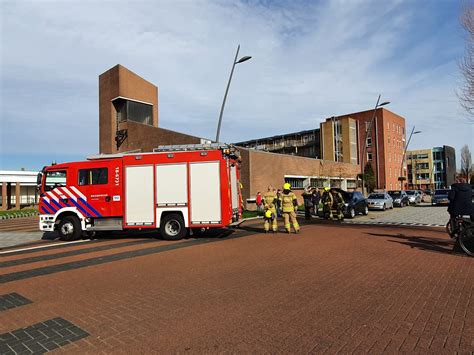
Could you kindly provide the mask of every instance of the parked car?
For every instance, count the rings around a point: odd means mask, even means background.
[[[407,193],[403,190],[390,190],[392,191],[388,191],[388,193],[393,200],[393,205],[396,206],[401,207],[408,206],[409,204],[409,199]]]
[[[369,211],[368,207],[367,200],[360,191],[350,192],[343,190],[339,188],[335,188],[333,189],[341,193],[345,202],[345,209],[344,213],[345,217],[349,218],[353,218],[360,213],[364,215],[368,215]],[[321,217],[325,216],[321,207],[318,211],[318,215]]]
[[[388,193],[383,192],[385,193],[373,193],[369,195],[367,200],[369,209],[378,209],[385,210],[388,208],[393,208],[393,200]]]
[[[431,204],[434,206],[435,205],[448,205],[449,203],[448,197],[449,189],[437,189],[439,190],[435,190],[433,197],[432,195],[432,200]]]
[[[345,213],[346,217],[353,218],[360,213],[367,216],[369,212],[367,200],[361,192],[355,192],[347,192],[343,195],[345,202]]]
[[[418,190],[407,190],[406,193],[407,193],[410,204],[416,204],[414,205],[421,203],[421,195]]]

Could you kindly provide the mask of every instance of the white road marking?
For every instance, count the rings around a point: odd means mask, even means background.
[[[5,254],[7,254],[16,252],[29,250],[40,249],[46,248],[54,246],[63,245],[74,244],[87,242],[92,240],[90,239],[85,239],[87,240],[82,240],[67,242],[51,244],[41,246],[37,246],[28,248],[26,248],[11,250],[0,252],[0,255]]]

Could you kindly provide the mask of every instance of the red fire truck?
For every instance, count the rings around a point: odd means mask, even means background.
[[[206,228],[224,227],[238,220],[241,216],[240,165],[240,154],[233,146],[215,143],[208,144],[161,146],[148,153],[130,153],[108,154],[89,157],[87,161],[58,164],[46,167],[38,174],[38,184],[41,194],[39,205],[40,217],[39,226],[41,231],[57,231],[63,240],[77,240],[85,233],[100,231],[116,231],[138,229],[159,229],[163,238],[170,240],[178,240],[184,237],[187,231]]]

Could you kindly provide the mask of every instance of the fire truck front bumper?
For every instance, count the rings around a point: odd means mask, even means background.
[[[54,231],[54,227],[55,223],[54,219],[54,215],[40,215],[39,224],[39,229],[42,231],[46,232],[50,232]]]

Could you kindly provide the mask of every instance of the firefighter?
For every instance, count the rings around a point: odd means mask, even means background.
[[[277,216],[277,201],[278,199],[276,194],[272,187],[273,186],[268,186],[268,190],[263,197],[263,202],[265,214],[264,223],[264,227],[266,234],[270,228],[270,221],[272,225],[272,230],[274,234],[278,231]],[[267,212],[270,211],[269,215],[271,218],[267,218]]]
[[[323,204],[323,208],[324,218],[331,220],[333,219],[332,210],[333,201],[333,197],[332,195],[329,187],[325,187],[323,193],[321,197],[321,200]]]
[[[273,233],[275,233],[277,232],[276,221],[277,217],[272,210],[268,209],[264,212],[264,225],[265,233],[268,233],[270,228],[270,224],[272,224],[273,229]]]
[[[289,183],[285,183],[283,188],[283,192],[281,196],[282,206],[282,211],[284,219],[285,227],[287,233],[290,233],[291,229],[291,223],[295,231],[295,233],[299,233],[299,225],[296,218],[296,212],[298,207],[298,203],[295,194],[291,191],[291,187]]]
[[[333,208],[335,208],[337,212],[337,217],[340,222],[344,219],[344,211],[345,203],[342,194],[338,191],[333,189],[331,192],[333,197]]]

